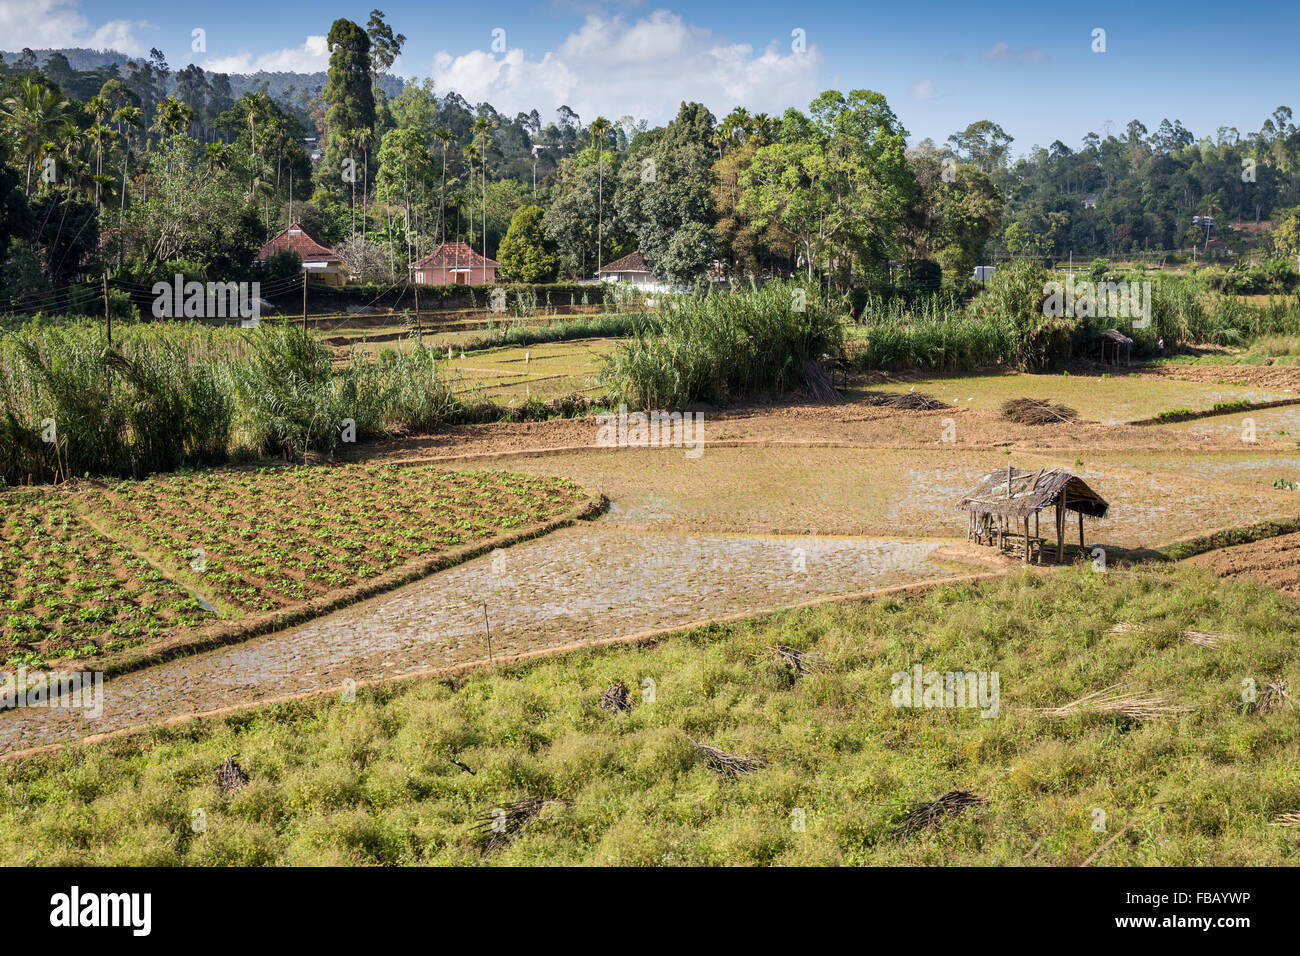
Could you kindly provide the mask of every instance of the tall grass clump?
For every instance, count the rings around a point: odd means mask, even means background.
[[[851,331],[853,343],[853,364],[858,368],[891,370],[920,369],[942,372],[959,372],[989,365],[1010,364],[1015,354],[1009,327],[986,318],[976,318],[956,303],[933,297],[920,298],[909,306],[901,297],[884,300],[869,296],[856,326]]]
[[[396,432],[425,431],[461,416],[461,403],[435,372],[434,354],[420,343],[405,354],[390,348],[374,359],[353,351],[339,370],[319,337],[294,326],[263,322],[256,330],[169,322],[121,328],[110,347],[103,328],[90,322],[26,328],[0,337],[0,483],[16,484],[55,481],[88,474],[138,477],[154,472],[219,464],[233,459],[275,455],[298,461],[310,450],[331,453],[345,436],[345,423],[358,441]]]
[[[1072,341],[1081,325],[1077,318],[1045,316],[1043,308],[1048,272],[1035,262],[1018,261],[999,268],[982,293],[966,307],[939,296],[920,298],[909,304],[900,298],[883,301],[869,297],[852,335],[857,342],[852,361],[856,368],[895,370],[914,369],[944,372],[958,372],[991,365],[1009,366],[1029,371],[1041,370],[1069,354]]]
[[[0,444],[0,477],[7,482],[40,481],[87,473],[133,475],[217,462],[226,458],[233,425],[234,406],[224,368],[224,356],[211,347],[211,336],[201,332],[172,336],[147,336],[137,328],[119,336],[110,348],[101,329],[87,323],[13,333],[0,341],[0,418],[5,441]]]
[[[378,368],[381,378],[388,385],[383,393],[386,404],[383,417],[384,425],[389,429],[398,429],[417,433],[430,431],[439,425],[455,419],[460,415],[462,403],[453,393],[453,384],[447,379],[436,374],[435,353],[418,340],[413,348],[404,352],[388,348],[379,355]]]
[[[739,397],[792,391],[805,383],[805,363],[826,354],[839,355],[842,350],[842,324],[837,310],[819,290],[794,283],[772,282],[760,289],[713,291],[700,295],[665,295],[658,298],[656,312],[636,312],[636,327],[630,340],[615,347],[600,375],[608,387],[611,399],[635,408],[672,408],[699,400],[720,403]]]
[[[239,403],[245,432],[252,447],[259,453],[277,453],[291,459],[300,459],[307,449],[332,450],[337,440],[340,422],[336,420],[331,353],[319,341],[297,327],[261,325],[248,338],[250,348],[247,360],[231,365],[231,376]]]
[[[970,312],[975,320],[1000,326],[1010,338],[1010,364],[1023,371],[1042,371],[1070,354],[1072,344],[1082,324],[1080,319],[1071,315],[1054,316],[1044,315],[1044,303],[1047,297],[1048,272],[1039,263],[1029,260],[1016,260],[997,270],[983,293],[971,303]]]

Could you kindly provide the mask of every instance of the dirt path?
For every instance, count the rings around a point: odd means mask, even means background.
[[[706,442],[782,442],[899,449],[937,447],[947,450],[1021,449],[1060,455],[1096,451],[1172,451],[1190,453],[1244,450],[1240,435],[1241,413],[1204,419],[1184,426],[1143,426],[1070,423],[1042,426],[1015,425],[1000,418],[995,411],[954,408],[924,412],[880,408],[853,402],[838,404],[784,404],[719,411],[704,407]],[[350,447],[340,453],[340,458],[380,461],[457,458],[596,447],[598,426],[594,416],[533,422],[449,426],[436,435],[385,441]],[[1260,427],[1254,448],[1295,448],[1295,439],[1277,435],[1274,429]],[[945,439],[945,420],[952,421],[951,442]],[[1186,429],[1193,426],[1198,433],[1190,440]]]

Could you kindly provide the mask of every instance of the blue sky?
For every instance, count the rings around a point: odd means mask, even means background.
[[[581,0],[513,0],[477,6],[412,0],[372,0],[360,3],[229,0],[180,3],[151,0],[0,0],[0,47],[81,45],[111,46],[136,55],[158,45],[174,67],[190,62],[225,70],[322,68],[327,58],[322,38],[334,17],[347,16],[363,24],[375,4],[408,42],[394,72],[433,79],[439,92],[455,88],[473,102],[486,99],[506,113],[535,107],[547,118],[564,102],[587,120],[600,113],[615,119],[627,114],[657,123],[670,118],[682,98],[699,99],[720,115],[736,105],[777,114],[788,105],[803,106],[821,89],[866,87],[884,93],[913,139],[941,140],[976,119],[994,119],[1015,137],[1014,153],[1059,138],[1074,148],[1088,131],[1121,131],[1135,117],[1154,130],[1163,117],[1178,118],[1197,135],[1212,135],[1219,125],[1254,131],[1279,104],[1300,110],[1299,3],[1154,2],[1081,4],[916,2],[802,3],[743,0],[720,2],[600,2]],[[190,51],[193,28],[206,30],[206,52]],[[1106,53],[1091,51],[1095,28],[1105,29]],[[802,50],[791,33],[803,30]]]

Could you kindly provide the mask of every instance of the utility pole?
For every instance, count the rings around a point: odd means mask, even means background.
[[[415,309],[416,330],[417,338],[420,334],[421,328],[421,319],[419,299],[419,281],[413,282]]]
[[[103,278],[103,290],[104,312],[106,323],[108,345],[111,346],[112,342],[112,335],[111,316],[108,289],[108,274],[104,271]]]

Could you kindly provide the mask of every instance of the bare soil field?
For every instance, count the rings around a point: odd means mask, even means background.
[[[994,411],[1005,400],[1017,398],[1045,399],[1075,408],[1083,419],[1110,425],[1153,418],[1162,412],[1177,409],[1208,411],[1217,403],[1241,401],[1266,402],[1294,397],[1282,391],[1255,385],[1249,387],[1219,375],[1194,378],[1168,374],[1146,375],[1132,368],[1121,367],[1093,371],[1089,374],[1043,374],[1013,373],[952,377],[918,378],[911,376],[872,384],[873,389],[886,392],[920,391],[960,408]]]
[[[452,567],[322,617],[110,679],[108,724],[4,714],[0,750],[13,750],[174,716],[337,687],[342,680],[372,681],[508,655],[597,641],[887,587],[1009,567],[964,543],[965,523],[954,503],[985,474],[1000,467],[1065,467],[1080,475],[1111,502],[1111,513],[1088,528],[1088,542],[1121,549],[1156,547],[1224,528],[1297,515],[1297,492],[1272,485],[1300,465],[1294,442],[1262,431],[1254,445],[1218,428],[1191,441],[1184,425],[1010,424],[988,406],[917,413],[847,401],[834,405],[776,404],[717,410],[704,406],[706,444],[697,458],[680,448],[599,448],[595,418],[450,427],[439,434],[346,448],[349,464],[263,470],[237,469],[84,487],[69,496],[75,520],[129,554],[143,553],[172,581],[230,619],[304,606],[433,554],[547,520],[585,496],[604,494],[610,501],[604,516]],[[1267,582],[1292,580],[1271,564],[1273,541],[1223,551],[1210,565],[1230,577],[1251,570]],[[571,373],[572,349],[542,350],[537,363]],[[523,350],[503,350],[485,359],[509,375]],[[1152,375],[1120,382],[1135,392],[1165,387]],[[1290,567],[1290,539],[1278,538],[1276,565]],[[201,573],[189,565],[199,551],[207,564]]]
[[[1243,578],[1274,588],[1291,597],[1300,599],[1300,534],[1291,534],[1207,553],[1190,559],[1188,563],[1208,568],[1215,576],[1228,580]]]

